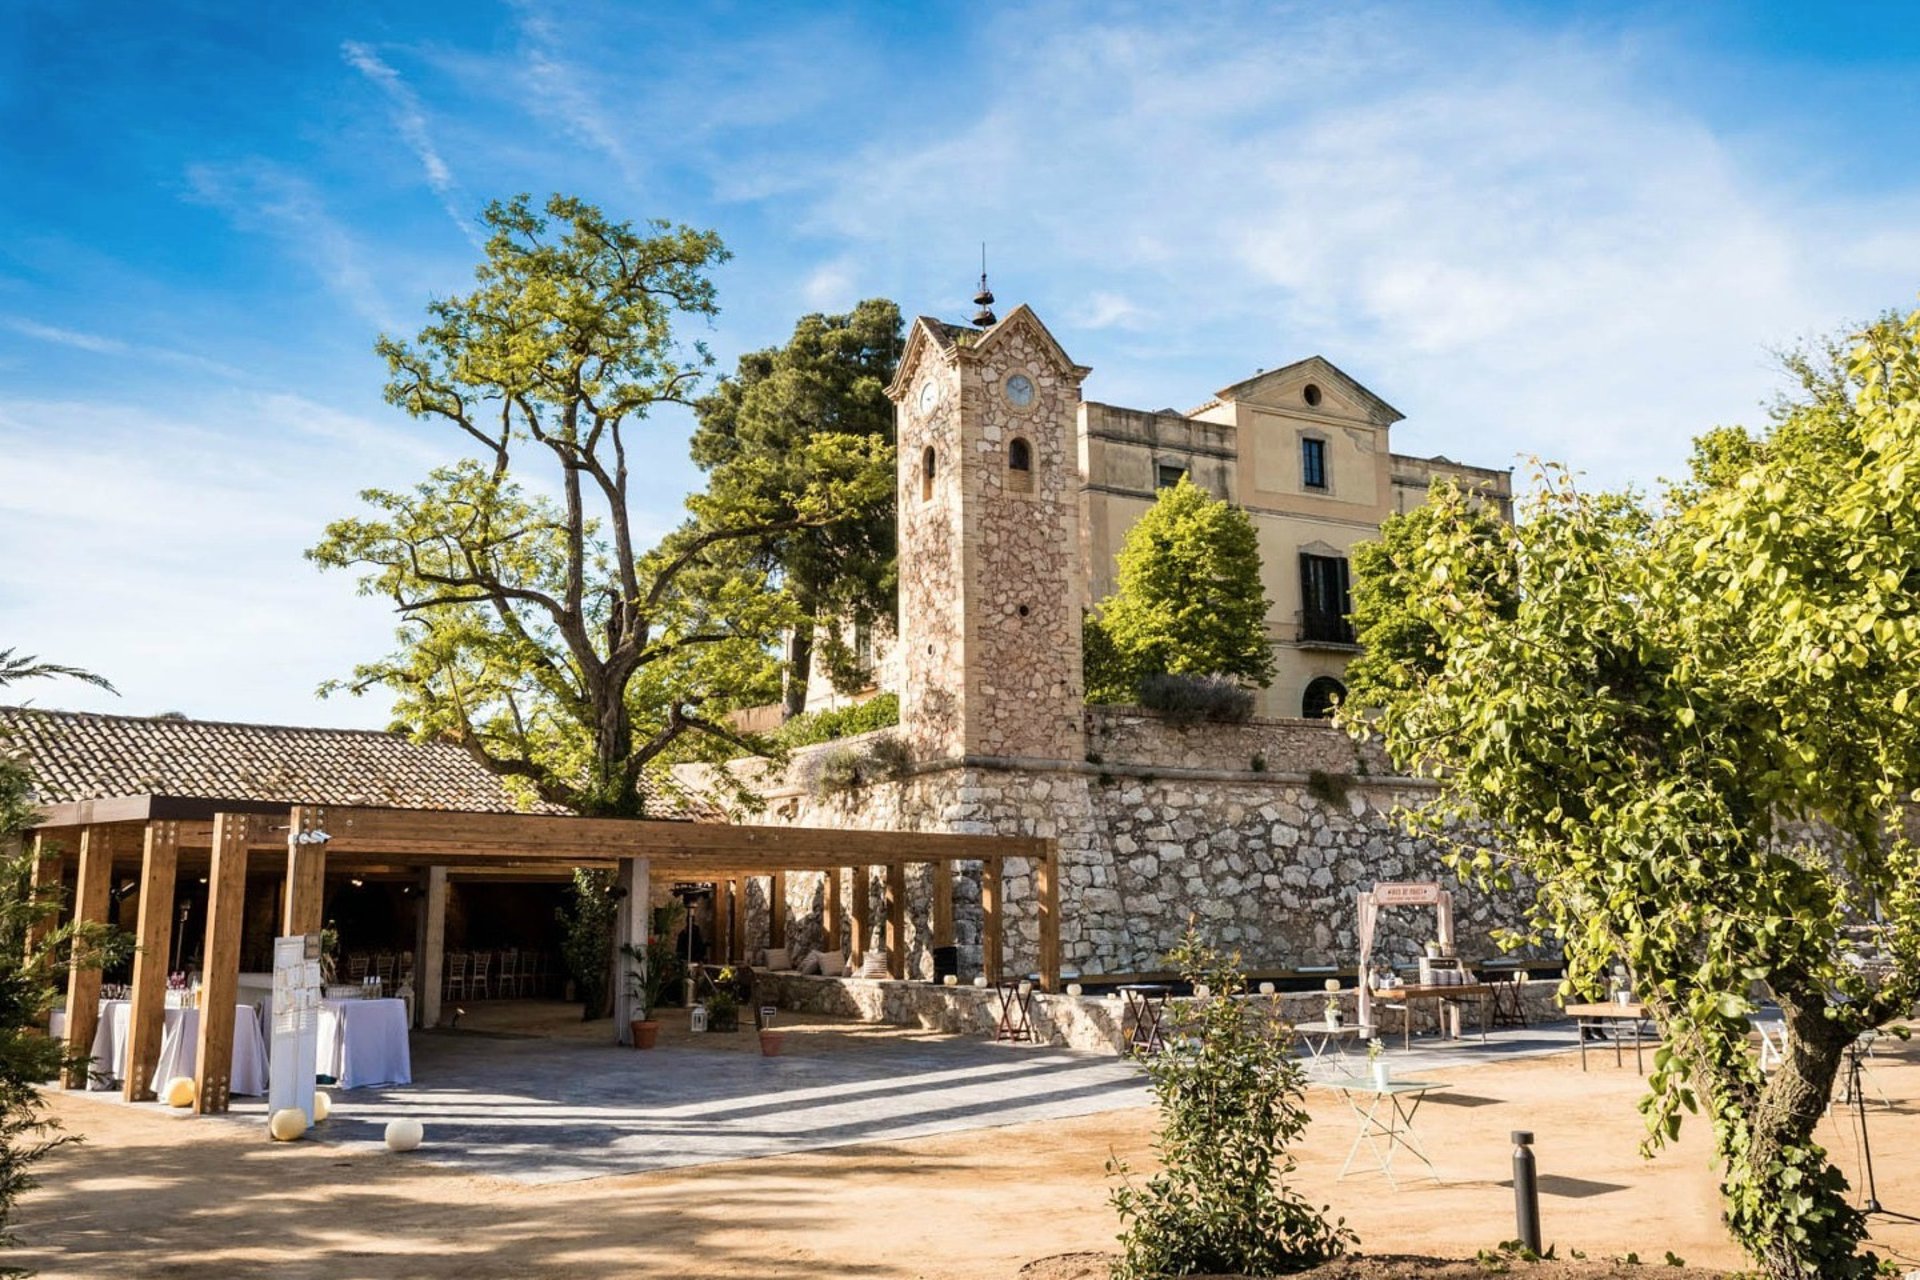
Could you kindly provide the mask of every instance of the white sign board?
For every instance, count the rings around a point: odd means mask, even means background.
[[[317,1070],[317,1035],[322,983],[319,934],[278,937],[274,942],[274,983],[270,1035],[269,1114],[285,1108],[298,1108],[312,1120]]]

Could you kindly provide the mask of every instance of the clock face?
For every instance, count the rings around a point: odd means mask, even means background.
[[[939,403],[940,399],[940,387],[936,381],[930,379],[922,385],[918,400],[920,410],[923,415],[932,413]]]
[[[1034,399],[1035,389],[1031,380],[1023,374],[1016,373],[1007,379],[1005,385],[1005,394],[1008,401],[1015,407],[1024,408],[1030,405]]]

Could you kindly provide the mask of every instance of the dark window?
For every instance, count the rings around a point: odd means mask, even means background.
[[[1354,640],[1352,628],[1347,616],[1350,611],[1348,562],[1345,558],[1304,554],[1299,555],[1302,587],[1302,641],[1344,644],[1352,644]]]
[[[1158,488],[1169,488],[1177,486],[1183,477],[1188,474],[1187,468],[1174,464],[1159,464],[1157,467],[1156,484]]]
[[[1008,460],[1009,468],[1016,471],[1030,471],[1032,463],[1030,445],[1025,439],[1016,437],[1009,443]]]
[[[1322,489],[1328,488],[1326,441],[1318,438],[1306,437],[1301,440],[1301,454],[1303,483],[1307,488]]]
[[[1313,408],[1319,406],[1322,400],[1322,391],[1316,384],[1307,384],[1303,389],[1303,398],[1306,404]]]
[[[1341,682],[1331,677],[1322,676],[1314,678],[1307,686],[1303,697],[1302,716],[1309,719],[1331,718],[1336,705],[1346,697],[1346,689]]]
[[[936,451],[932,446],[928,446],[923,450],[922,465],[922,499],[931,499],[936,471]]]

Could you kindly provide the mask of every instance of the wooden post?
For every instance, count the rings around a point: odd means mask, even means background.
[[[112,848],[109,832],[102,827],[88,826],[81,829],[73,917],[77,923],[104,923],[107,919],[111,887]],[[89,1054],[98,1027],[101,974],[98,967],[86,967],[70,964],[66,1013],[67,1040],[69,1053]],[[83,1067],[62,1072],[63,1088],[86,1088],[89,1070]],[[93,1070],[112,1072],[117,1064],[94,1063]]]
[[[823,919],[823,938],[821,949],[828,952],[840,951],[843,912],[842,868],[830,868],[825,874],[826,889]]]
[[[851,907],[851,928],[850,965],[856,967],[861,963],[871,939],[870,895],[871,885],[870,866],[858,865],[851,869],[850,885]]]
[[[419,984],[416,994],[420,1026],[427,1029],[435,1028],[440,1021],[444,991],[444,958],[446,913],[448,894],[447,867],[433,866],[427,869],[425,879],[421,941],[415,965]]]
[[[954,922],[953,863],[947,859],[930,863],[930,925],[933,947],[953,946],[954,941]]]
[[[776,871],[769,877],[768,896],[769,948],[782,948],[786,947],[787,917],[786,877],[784,872]]]
[[[898,861],[887,864],[886,871],[887,913],[886,931],[889,971],[896,980],[905,977],[907,891],[904,864]]]
[[[621,950],[624,943],[645,955],[651,923],[650,896],[650,864],[647,858],[621,858],[616,882],[625,892],[618,900],[613,940],[616,975],[618,979],[614,987],[614,1016],[617,1043],[628,1046],[633,1043],[630,1023],[652,1012],[643,1009],[628,975],[644,963],[629,957]]]
[[[1001,860],[996,857],[982,860],[981,873],[982,956],[983,972],[990,984],[996,984],[1002,979],[1002,931],[1001,920],[1002,890],[1001,885],[1002,873]]]
[[[123,1095],[128,1102],[149,1101],[156,1096],[151,1084],[162,1044],[178,854],[178,823],[152,820],[145,827],[138,920]]]
[[[1057,843],[1049,841],[1045,855],[1033,864],[1034,882],[1039,928],[1039,968],[1041,990],[1056,994],[1061,988],[1059,873]]]
[[[250,819],[244,814],[216,813],[213,828],[207,930],[204,952],[195,1075],[195,1110],[197,1114],[222,1113],[229,1109],[235,1009],[244,908]]]
[[[748,912],[749,880],[744,876],[738,876],[730,880],[731,918],[729,931],[731,947],[730,954],[730,963],[736,966],[744,965],[748,954]]]
[[[26,952],[29,957],[40,948],[59,922],[59,893],[62,887],[65,860],[63,846],[43,833],[35,833],[35,855],[31,870],[30,889],[34,901],[44,905],[44,911],[31,920],[26,929]]]
[[[304,841],[300,837],[324,831],[324,809],[313,806],[296,806],[292,809],[288,842],[288,860],[281,929],[284,937],[318,933],[323,927],[326,844]]]

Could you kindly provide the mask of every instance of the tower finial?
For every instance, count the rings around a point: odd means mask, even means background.
[[[986,246],[984,241],[981,246],[981,255],[982,269],[978,291],[973,299],[978,309],[973,318],[973,324],[980,327],[991,326],[997,322],[997,317],[992,309],[995,298],[988,286],[986,266]]]

